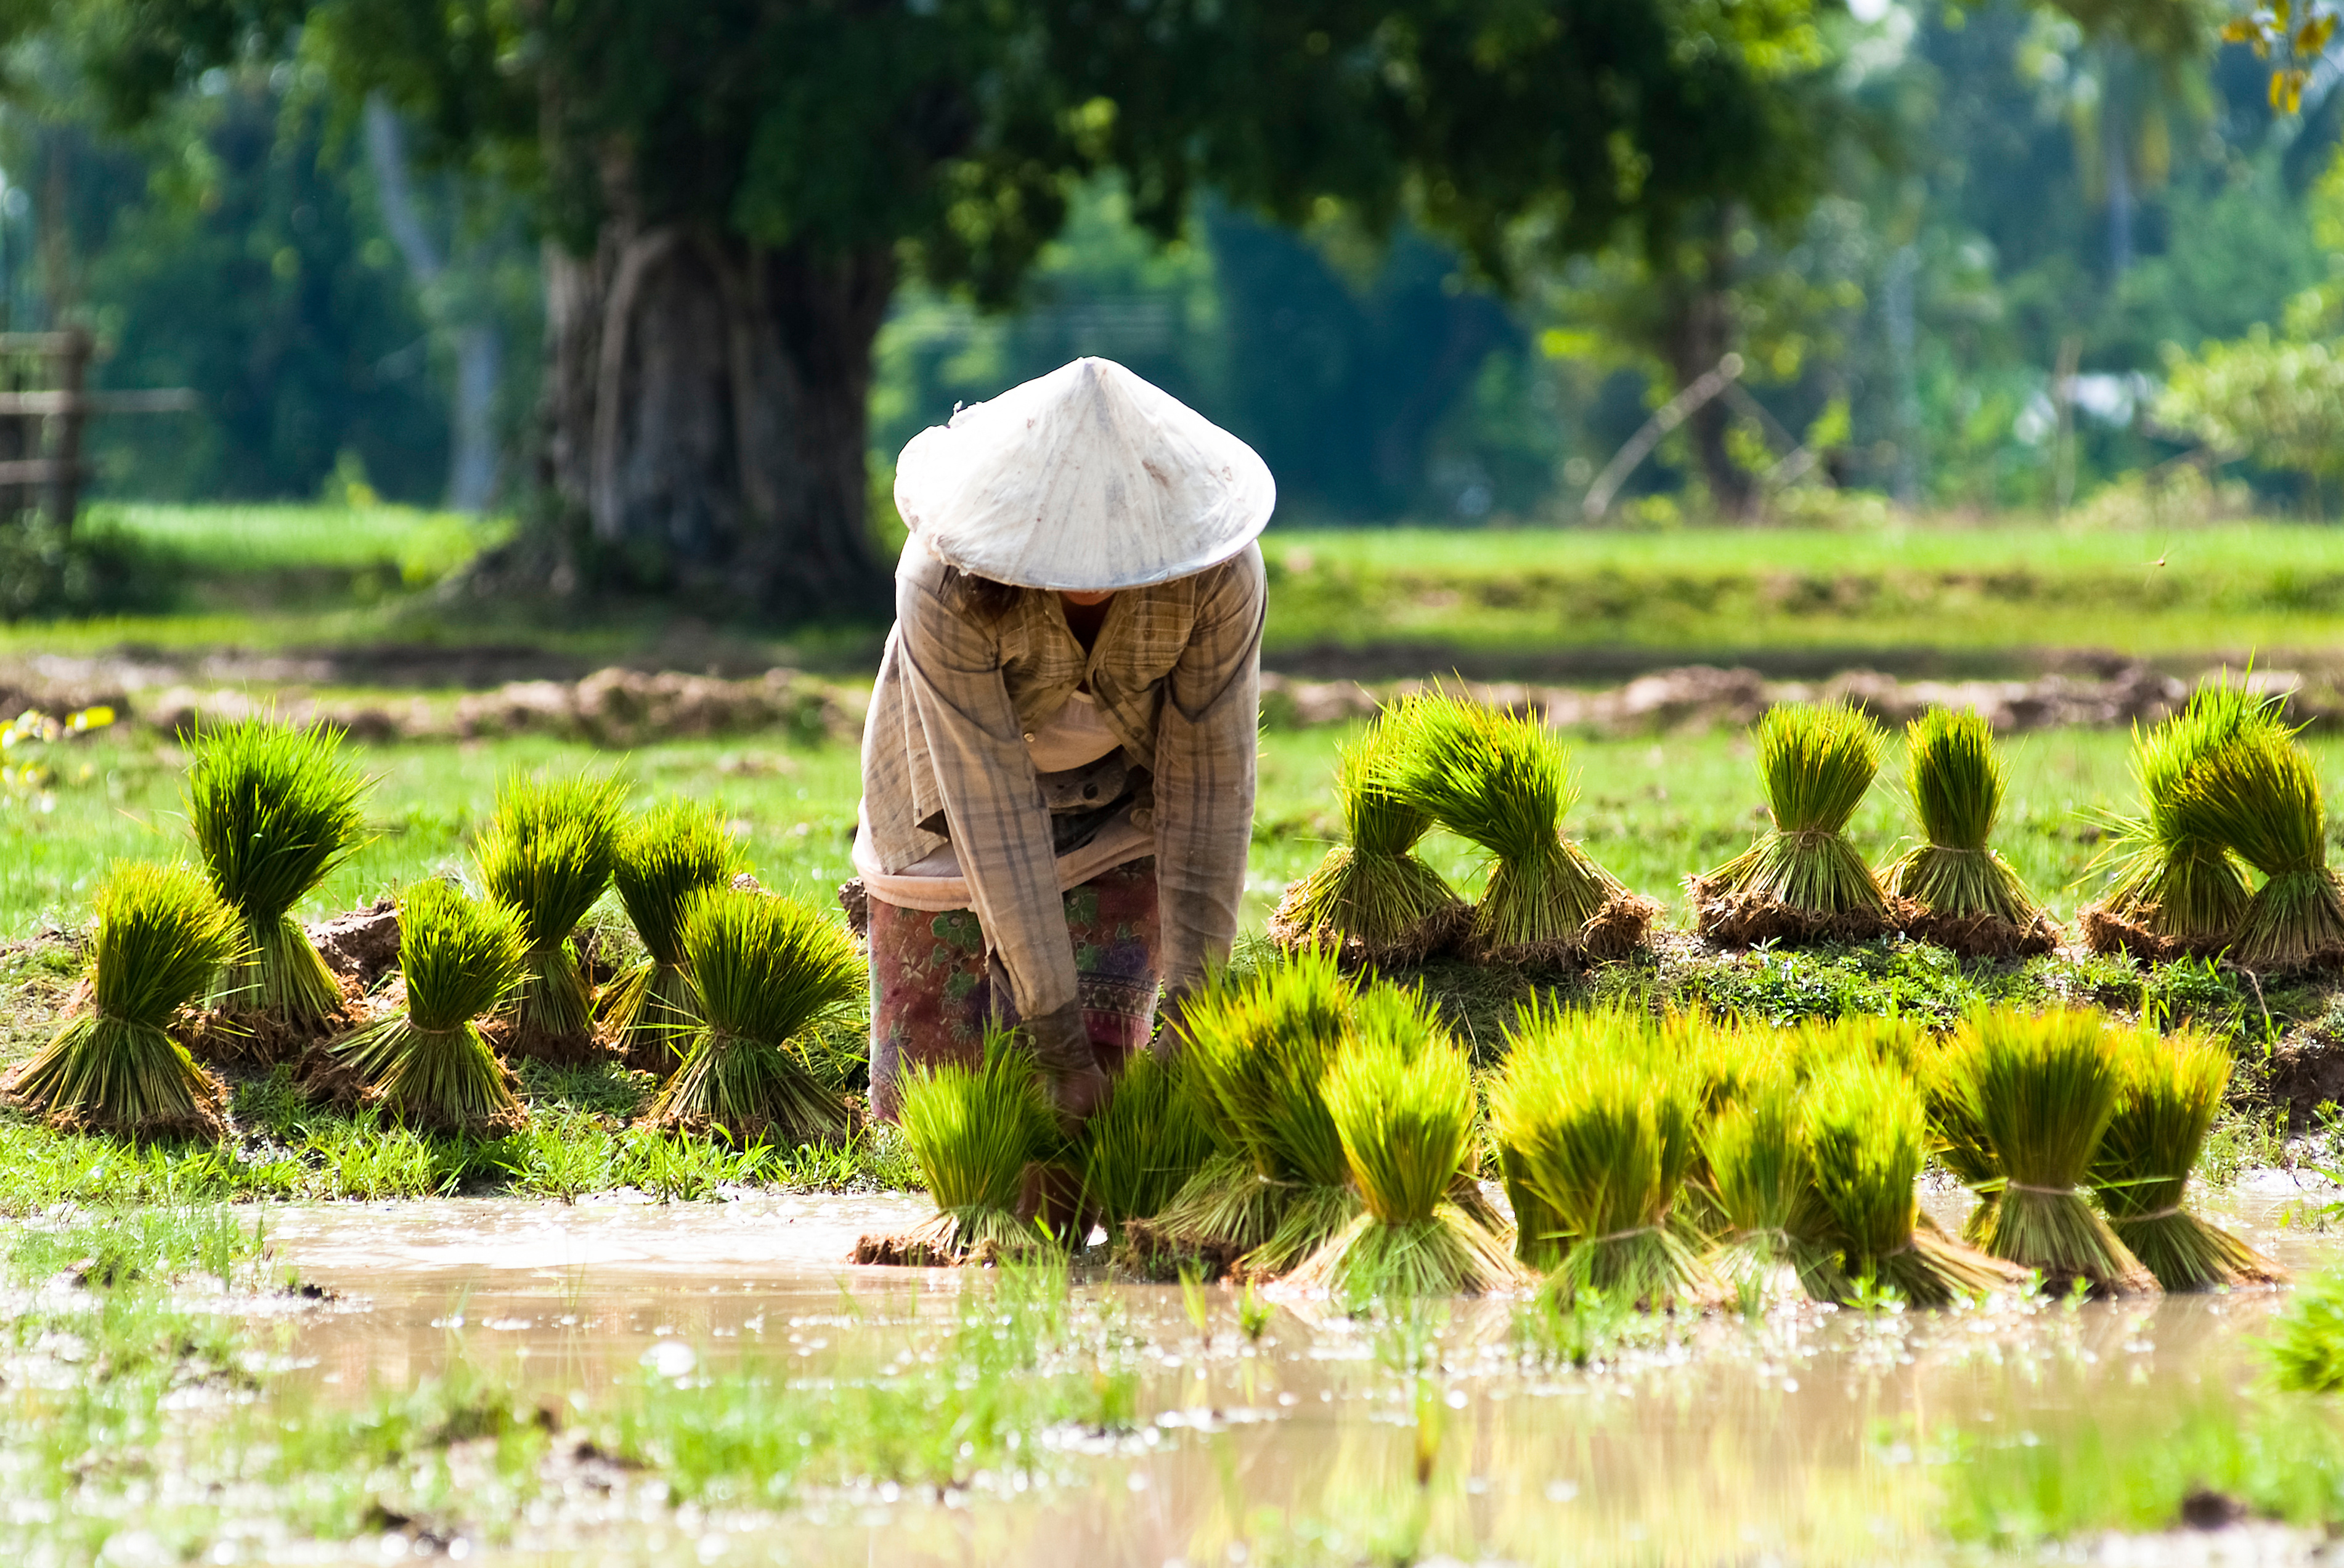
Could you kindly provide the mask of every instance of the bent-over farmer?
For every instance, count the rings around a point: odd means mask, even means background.
[[[863,801],[854,862],[869,897],[873,1110],[894,1118],[904,1065],[980,1060],[986,1022],[1021,1026],[1062,1117],[1085,1118],[1105,1099],[1111,1073],[1150,1039],[1160,983],[1168,1010],[1231,950],[1254,809],[1264,571],[1257,540],[1275,504],[1272,477],[1252,449],[1127,369],[1086,358],[956,414],[912,440],[900,457],[894,495],[910,536],[896,569],[896,624],[886,645],[863,743]]]

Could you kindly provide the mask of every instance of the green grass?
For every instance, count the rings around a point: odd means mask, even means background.
[[[1618,644],[1689,650],[1933,647],[1958,651],[2093,645],[2137,654],[2322,646],[2344,631],[2344,529],[2257,522],[2157,533],[2065,531],[2053,526],[2014,522],[1975,528],[1936,526],[1839,531],[1698,528],[1655,533],[1544,530],[1457,531],[1417,529],[1271,532],[1263,541],[1272,577],[1268,647],[1423,641],[1480,652],[1530,652]]]

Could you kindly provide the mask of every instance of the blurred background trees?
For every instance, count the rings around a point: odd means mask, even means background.
[[[2179,462],[2249,486],[2262,509],[2329,511],[2344,194],[2329,173],[2344,106],[2322,35],[2285,95],[2245,41],[2220,46],[2187,6],[1902,4],[1468,8],[1478,35],[1403,4],[1248,7],[1249,55],[1187,9],[1042,4],[978,14],[941,0],[887,12],[900,33],[813,33],[815,10],[709,7],[695,32],[629,0],[565,9],[567,33],[531,8],[282,0],[94,0],[18,15],[0,133],[0,306],[13,328],[86,321],[107,347],[100,384],[194,386],[201,412],[97,427],[103,491],[176,500],[348,493],[521,511],[570,547],[529,569],[654,589],[753,570],[783,580],[803,564],[753,545],[881,521],[892,454],[923,424],[1082,352],[1120,359],[1255,441],[1280,477],[1283,518],[1323,521],[1575,521],[1594,475],[1655,409],[1732,352],[1744,370],[1629,476],[1611,521],[1834,517],[1881,507],[2063,507]],[[811,347],[784,332],[790,312],[709,313],[742,265],[793,248],[862,261],[854,329]],[[839,318],[844,260],[759,281]],[[773,468],[743,480],[742,453],[807,427],[839,451]],[[924,65],[927,98],[877,91],[861,46]],[[599,360],[611,320],[681,349],[666,360],[625,344],[615,382]],[[616,137],[636,149],[627,168],[562,157]],[[820,519],[774,499],[775,486],[829,496]],[[724,430],[681,407],[733,397]],[[842,584],[876,564],[848,551],[827,568]],[[666,226],[702,237],[681,249],[640,244]],[[975,55],[940,62],[931,22]],[[740,320],[770,339],[740,368]],[[549,276],[558,379],[545,382]],[[622,417],[594,403],[603,385],[625,388]],[[611,315],[628,254],[634,301]],[[786,612],[786,583],[749,597]],[[1017,79],[1020,110],[985,95]]]

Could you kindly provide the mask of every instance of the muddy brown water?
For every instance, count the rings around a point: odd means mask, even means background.
[[[2250,1337],[2285,1300],[2279,1290],[1879,1319],[1805,1308],[1709,1320],[1688,1341],[1630,1351],[1601,1371],[1526,1371],[1505,1350],[1508,1308],[1460,1302],[1439,1316],[1439,1457],[1425,1496],[1427,1547],[1469,1559],[1529,1563],[1904,1562],[1925,1558],[1944,1442],[2063,1442],[2086,1424],[2170,1423],[2177,1409],[2251,1383],[2258,1371]],[[518,1523],[509,1545],[456,1549],[507,1561],[1147,1564],[1349,1560],[1414,1496],[1419,1433],[1411,1385],[1379,1360],[1376,1334],[1304,1305],[1280,1308],[1258,1345],[1238,1333],[1235,1296],[1216,1289],[1209,1342],[1193,1329],[1177,1289],[1077,1281],[1083,1304],[1112,1304],[1145,1343],[1138,1436],[1072,1444],[1040,1482],[993,1476],[944,1499],[879,1487],[804,1500],[781,1519],[578,1498]],[[859,1233],[903,1228],[926,1212],[921,1199],[806,1196],[692,1206],[465,1199],[272,1210],[275,1256],[342,1298],[299,1333],[296,1373],[327,1399],[408,1385],[463,1356],[516,1377],[533,1392],[587,1405],[655,1371],[692,1375],[744,1355],[793,1355],[814,1373],[867,1322],[950,1321],[960,1291],[995,1288],[986,1272],[858,1268],[843,1261]],[[2218,1200],[2218,1213],[2292,1268],[2319,1267],[2335,1241],[2276,1223],[2296,1190],[2275,1177]],[[406,1549],[393,1537],[352,1548],[369,1561]]]

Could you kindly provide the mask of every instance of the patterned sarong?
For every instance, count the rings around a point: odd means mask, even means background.
[[[1008,1027],[1019,1020],[1006,986],[992,972],[978,917],[968,909],[939,913],[898,907],[873,895],[869,901],[868,946],[872,990],[871,1102],[874,1115],[892,1121],[897,1111],[896,1077],[904,1065],[953,1061],[973,1066],[981,1061],[986,1022]],[[1150,855],[1111,869],[1062,895],[1085,1021],[1101,1066],[1112,1076],[1130,1052],[1145,1047],[1152,1031],[1157,988],[1158,902],[1155,861]]]

